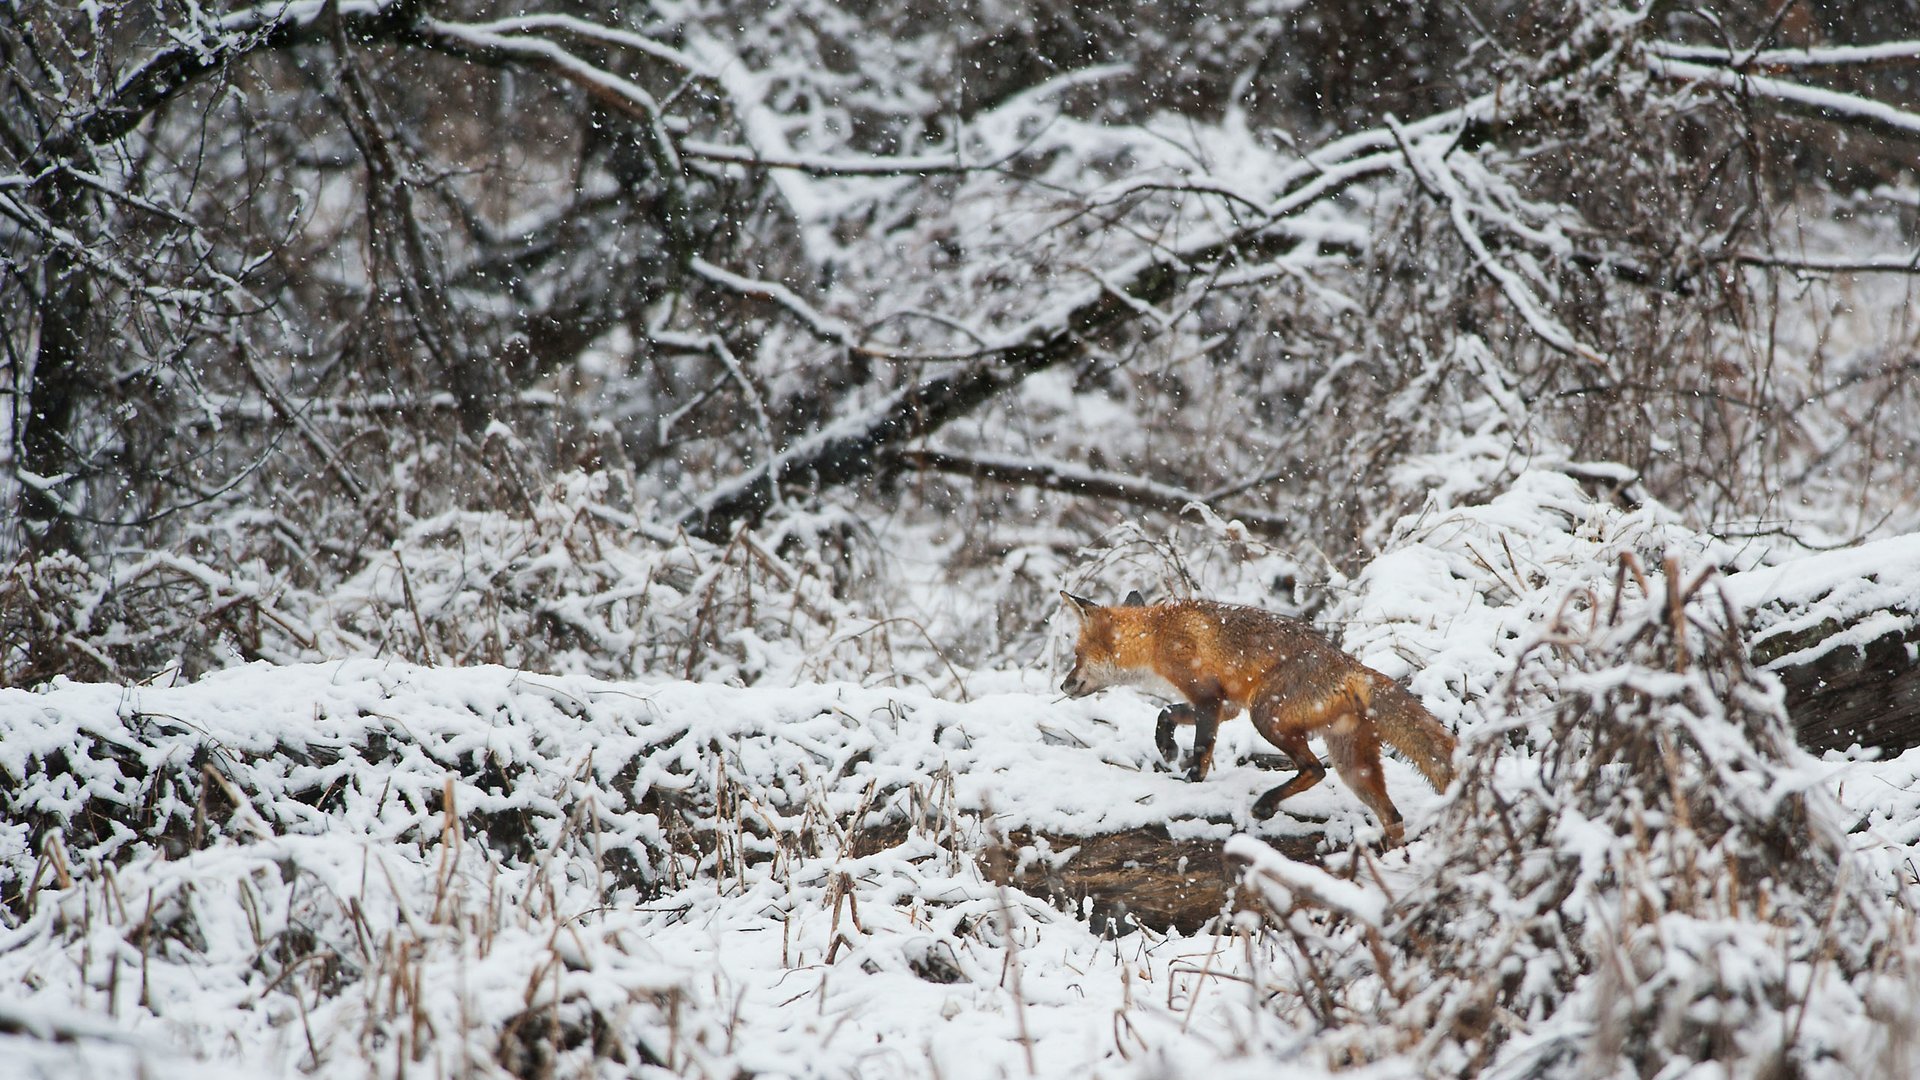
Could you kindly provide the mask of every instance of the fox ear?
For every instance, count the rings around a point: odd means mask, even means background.
[[[1084,618],[1093,609],[1100,606],[1093,601],[1062,590],[1060,594],[1066,604],[1077,616]]]
[[[1123,601],[1121,606],[1128,607],[1136,607],[1145,606],[1145,599],[1142,593],[1137,589],[1129,592]]]

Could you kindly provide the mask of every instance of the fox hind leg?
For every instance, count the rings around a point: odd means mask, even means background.
[[[1290,758],[1298,769],[1295,775],[1282,784],[1266,792],[1254,805],[1252,812],[1257,819],[1266,820],[1274,815],[1283,801],[1318,784],[1327,770],[1313,752],[1304,733],[1280,728],[1272,723],[1272,717],[1257,707],[1252,717],[1262,735]]]
[[[1373,812],[1382,824],[1389,846],[1397,846],[1405,840],[1402,817],[1388,795],[1381,763],[1379,735],[1375,727],[1350,713],[1344,716],[1328,729],[1325,738],[1328,754],[1341,779]]]

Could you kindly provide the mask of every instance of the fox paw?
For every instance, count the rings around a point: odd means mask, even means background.
[[[1251,811],[1255,819],[1264,821],[1271,818],[1278,812],[1282,798],[1276,796],[1280,789],[1276,788],[1267,792],[1256,802]]]

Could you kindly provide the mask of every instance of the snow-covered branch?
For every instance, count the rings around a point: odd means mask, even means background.
[[[680,142],[681,153],[687,159],[745,166],[750,168],[795,171],[815,178],[844,177],[926,176],[974,171],[994,167],[990,164],[970,164],[953,154],[910,156],[799,155],[768,155],[750,147],[734,146],[714,141],[688,138]]]
[[[1648,57],[1649,70],[1658,76],[1678,82],[1709,85],[1773,103],[1781,110],[1860,129],[1885,137],[1911,142],[1920,141],[1920,113],[1856,94],[1804,85],[1735,69],[1655,56]]]
[[[998,395],[1033,374],[1081,354],[1098,335],[1153,315],[1190,283],[1226,265],[1259,259],[1323,233],[1302,217],[1366,180],[1401,174],[1410,160],[1402,146],[1412,136],[1450,145],[1488,119],[1497,107],[1493,94],[1406,125],[1385,126],[1338,139],[1273,178],[1279,194],[1234,227],[1200,229],[1180,243],[1158,247],[1099,274],[1094,285],[1064,294],[1041,312],[1005,332],[974,335],[987,343],[974,352],[932,358],[964,361],[964,365],[901,388],[858,413],[842,416],[790,445],[782,454],[714,487],[681,520],[710,538],[725,535],[737,520],[754,520],[771,505],[774,487],[789,483],[822,486],[843,484],[875,474],[891,451]],[[1563,351],[1591,359],[1597,354],[1576,342],[1532,301],[1530,292],[1481,248],[1480,253],[1538,334]],[[747,280],[729,282],[736,290],[780,302],[819,338],[839,344],[851,341],[848,330],[823,317],[781,285]],[[1323,235],[1336,247],[1351,237],[1337,227]],[[1466,213],[1466,195],[1452,199],[1455,215]],[[1512,111],[1526,106],[1526,95],[1499,107]],[[726,272],[700,271],[711,280],[728,282]],[[1469,226],[1463,235],[1478,240]]]
[[[1764,252],[1738,251],[1726,256],[1732,261],[1742,265],[1810,274],[1920,274],[1920,254],[1853,257],[1836,255],[1794,255]]]
[[[1829,45],[1767,49],[1750,52],[1736,52],[1721,48],[1661,41],[1649,44],[1646,49],[1654,55],[1669,60],[1728,66],[1744,70],[1775,71],[1790,69],[1842,68],[1894,64],[1920,63],[1920,40],[1900,40],[1861,45]]]
[[[584,60],[545,38],[505,33],[479,26],[430,19],[423,22],[419,31],[426,43],[488,63],[521,62],[544,69],[580,88],[605,105],[639,121],[648,135],[642,143],[664,186],[667,205],[659,216],[670,231],[678,260],[691,258],[694,246],[689,200],[678,147],[670,131],[671,125],[659,101],[639,83]]]
[[[678,68],[690,75],[711,79],[714,75],[698,59],[653,37],[614,26],[608,26],[572,15],[548,13],[523,13],[519,15],[481,23],[463,24],[465,29],[479,35],[494,36],[551,32],[611,47],[634,50]]]
[[[1541,302],[1530,283],[1490,249],[1475,223],[1475,217],[1488,214],[1504,222],[1510,231],[1519,234],[1536,233],[1531,239],[1540,240],[1538,233],[1505,214],[1492,199],[1470,195],[1443,148],[1430,139],[1404,143],[1406,159],[1418,178],[1446,204],[1449,221],[1460,240],[1475,257],[1475,266],[1494,280],[1534,334],[1556,351],[1606,367],[1608,359],[1576,338]]]
[[[715,265],[697,256],[689,262],[689,268],[694,274],[713,285],[741,296],[771,303],[791,316],[811,334],[824,342],[842,347],[861,355],[888,356],[884,351],[868,350],[860,341],[861,335],[851,327],[821,312],[783,283],[741,275]]]
[[[110,94],[76,115],[48,138],[31,155],[28,171],[37,171],[124,136],[146,120],[151,112],[199,79],[249,54],[321,40],[332,31],[335,20],[347,38],[365,43],[404,39],[426,6],[425,0],[271,0],[173,35],[169,43],[157,49],[119,78]]]
[[[1039,458],[969,453],[931,448],[911,448],[888,452],[891,460],[902,466],[972,477],[1005,484],[1027,486],[1091,498],[1123,502],[1177,516],[1193,506],[1206,506],[1209,502],[1202,493],[1150,479]],[[1298,523],[1285,517],[1248,509],[1213,508],[1220,517],[1239,521],[1252,531],[1272,537],[1298,535]]]

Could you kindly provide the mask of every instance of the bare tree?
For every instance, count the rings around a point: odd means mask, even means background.
[[[523,505],[553,476],[577,467],[626,475],[647,516],[720,542],[799,505],[940,514],[953,499],[1016,501],[1038,486],[1082,529],[1199,502],[1356,563],[1395,514],[1426,495],[1400,466],[1462,431],[1510,440],[1514,455],[1621,461],[1645,492],[1720,530],[1762,526],[1798,484],[1853,485],[1869,515],[1912,515],[1913,492],[1889,486],[1885,423],[1910,396],[1913,326],[1874,356],[1831,357],[1781,328],[1829,288],[1913,275],[1912,245],[1891,232],[1876,251],[1829,247],[1837,214],[1911,221],[1914,73],[1920,44],[1873,37],[1866,17],[1606,4],[1339,5],[1309,14],[1249,3],[1206,12],[1138,4],[936,9],[910,0],[848,8],[812,0],[667,13],[560,3],[503,17],[478,0],[274,2],[216,13],[194,4],[15,5],[0,32],[0,309],[6,313],[8,550],[68,551],[99,562],[131,547],[290,567],[287,587],[322,588],[418,523],[450,509]]]

